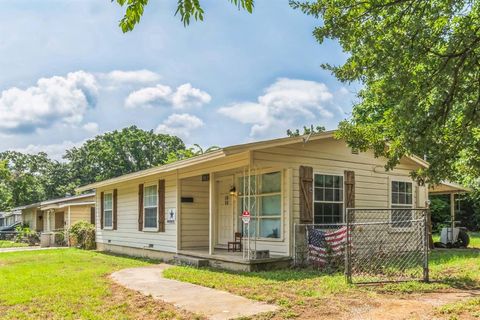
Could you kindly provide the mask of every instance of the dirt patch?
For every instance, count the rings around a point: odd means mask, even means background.
[[[205,319],[204,317],[190,313],[186,311],[175,308],[172,304],[167,303],[154,299],[150,296],[145,296],[138,292],[127,289],[111,281],[110,282],[110,288],[111,294],[106,301],[105,308],[111,310],[120,308],[124,313],[126,319],[143,319],[147,320],[170,319]]]
[[[436,308],[449,303],[452,303],[480,296],[480,290],[473,291],[442,292],[419,294],[389,295],[369,295],[341,296],[330,298],[310,299],[304,300],[300,303],[281,310],[272,315],[266,316],[261,315],[253,318],[258,320],[269,319],[273,319],[277,320],[294,318],[299,319],[340,320],[437,320],[451,319],[448,314],[440,314]],[[479,319],[465,313],[464,317],[458,319]]]
[[[442,315],[436,312],[436,308],[446,304],[455,302],[480,296],[480,291],[475,291],[463,291],[435,293],[416,294],[404,295],[399,297],[395,296],[382,295],[372,299],[361,308],[351,308],[348,319],[357,320],[377,319],[388,320],[395,320],[414,319],[418,320],[445,319],[449,319],[448,315]]]

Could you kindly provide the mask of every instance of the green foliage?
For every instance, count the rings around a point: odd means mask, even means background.
[[[81,249],[92,250],[96,248],[95,235],[95,225],[89,223],[85,221],[78,221],[77,223],[73,224],[70,228],[68,232],[70,236],[73,241],[74,245]]]
[[[140,20],[148,3],[148,0],[115,0],[121,7],[126,6],[125,14],[119,23],[119,25],[124,33],[133,30]],[[177,0],[177,8],[174,15],[179,15],[181,20],[185,26],[189,25],[191,18],[197,20],[203,21],[204,17],[204,11],[200,3],[200,0]],[[241,9],[245,10],[250,13],[252,13],[254,8],[254,0],[228,0],[240,10]]]
[[[7,210],[17,206],[28,204],[51,198],[61,197],[68,193],[73,193],[75,185],[72,181],[68,164],[49,159],[46,153],[30,154],[25,154],[14,151],[5,151],[0,154],[0,211]]]
[[[450,210],[449,195],[438,195],[436,196],[430,196],[430,204],[432,224],[432,231],[435,233],[439,233],[443,227],[447,227],[451,225],[451,217]]]
[[[199,152],[192,149],[186,149],[184,144],[180,138],[168,135],[156,134],[152,131],[145,131],[133,126],[99,135],[80,146],[67,151],[64,157],[68,162],[60,162],[49,159],[45,153],[41,152],[37,154],[25,154],[13,151],[0,152],[0,211],[5,211],[14,207],[65,196],[74,193],[75,188],[79,186],[141,170],[194,156]]]
[[[292,137],[296,137],[302,135],[307,135],[312,134],[321,133],[325,131],[325,127],[323,126],[317,126],[315,127],[312,125],[309,127],[304,126],[303,129],[303,133],[301,134],[299,129],[292,130],[290,129],[287,130],[287,136]]]
[[[154,133],[152,130],[148,131],[141,130],[135,126],[132,126],[121,130],[117,130],[100,135],[86,142],[81,146],[72,148],[66,152],[65,159],[69,160],[70,169],[72,173],[72,177],[77,185],[82,185],[115,177],[160,165],[165,164],[169,158],[182,154],[185,150],[185,146],[181,139],[177,137],[168,135]]]
[[[2,160],[0,163],[0,211],[5,211],[11,208],[13,203],[13,196],[10,188],[12,180],[12,176],[10,171],[8,167],[8,161]]]
[[[477,178],[480,174],[480,66],[479,62],[480,48],[480,2],[472,0],[441,0],[435,1],[413,0],[383,1],[369,0],[365,1],[349,0],[318,0],[309,2],[290,1],[291,5],[305,13],[322,19],[322,25],[314,29],[314,35],[320,43],[327,39],[337,39],[348,57],[344,65],[334,66],[324,63],[323,68],[331,71],[342,82],[361,82],[364,88],[359,92],[359,101],[354,107],[351,119],[341,123],[339,137],[346,139],[351,146],[360,150],[373,149],[377,156],[385,156],[388,160],[387,168],[393,168],[404,155],[416,154],[421,156],[426,155],[431,165],[427,170],[419,170],[413,175],[433,181],[458,178],[457,169],[461,169],[462,174]]]
[[[28,225],[20,225],[22,226],[17,226],[15,230],[17,233],[15,237],[15,242],[20,243],[26,243],[30,245],[34,245],[40,241],[39,236],[37,232],[31,229],[30,229]]]

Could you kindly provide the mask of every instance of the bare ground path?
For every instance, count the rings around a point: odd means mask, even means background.
[[[362,320],[374,320],[378,319],[387,320],[400,320],[413,319],[420,320],[447,319],[448,317],[443,317],[435,314],[435,308],[446,304],[453,303],[471,298],[480,297],[480,290],[469,290],[467,291],[445,292],[439,292],[419,294],[412,294],[401,298],[382,296],[375,298],[364,305],[358,305],[350,309],[347,315],[342,319]]]
[[[158,299],[173,304],[177,307],[194,313],[203,315],[213,320],[217,320],[232,319],[240,317],[246,317],[258,314],[277,310],[278,306],[258,302],[226,292],[183,282],[163,278],[162,273],[164,269],[169,267],[169,265],[163,264],[154,266],[126,269],[115,272],[110,276],[114,281],[130,289],[141,292],[146,295],[151,295],[154,299]]]

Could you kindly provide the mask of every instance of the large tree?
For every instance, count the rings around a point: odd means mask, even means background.
[[[145,131],[134,126],[132,126],[121,130],[117,130],[100,135],[86,142],[80,147],[67,150],[65,158],[69,162],[75,183],[79,185],[86,184],[110,178],[164,164],[170,161],[192,156],[185,152],[185,146],[183,142],[180,138],[173,136],[161,134],[157,134],[152,131]]]
[[[388,160],[388,168],[394,167],[404,155],[413,154],[426,156],[431,165],[428,170],[414,173],[418,178],[436,181],[446,178],[455,179],[466,178],[472,184],[478,183],[480,172],[480,25],[479,12],[480,0],[329,0],[295,1],[291,0],[289,5],[308,14],[322,19],[321,25],[314,29],[314,35],[321,44],[326,39],[336,39],[349,57],[343,65],[335,66],[324,64],[323,68],[331,71],[340,81],[361,83],[362,87],[350,118],[340,124],[339,137],[345,138],[352,146],[361,150],[373,149],[377,156],[385,156]],[[124,31],[131,31],[139,21],[148,0],[116,0],[121,5],[127,5],[127,11],[120,24]],[[184,24],[188,24],[191,17],[202,21],[204,12],[199,0],[179,0],[177,12]],[[229,0],[250,12],[253,8],[253,0]]]
[[[52,160],[44,153],[40,153],[33,155],[12,151],[0,152],[0,210],[6,210],[10,208],[64,195],[68,192],[73,192],[73,186],[66,183],[59,183],[59,180],[70,181],[70,175],[57,169],[65,165]]]
[[[322,18],[322,25],[314,29],[314,35],[320,43],[327,39],[337,39],[344,50],[349,54],[346,62],[341,66],[322,65],[343,82],[357,81],[363,84],[358,101],[354,106],[352,117],[340,125],[340,136],[346,139],[352,146],[362,149],[372,148],[378,156],[388,157],[388,168],[395,166],[401,157],[407,154],[425,155],[431,164],[428,170],[416,174],[437,181],[444,178],[456,178],[458,167],[477,177],[480,172],[480,11],[480,1],[444,0],[425,1],[421,0],[318,0],[310,2],[291,1],[291,5],[310,15]]]

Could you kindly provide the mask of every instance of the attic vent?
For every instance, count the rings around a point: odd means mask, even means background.
[[[359,150],[355,148],[352,148],[351,151],[352,154],[358,155],[359,154]]]

